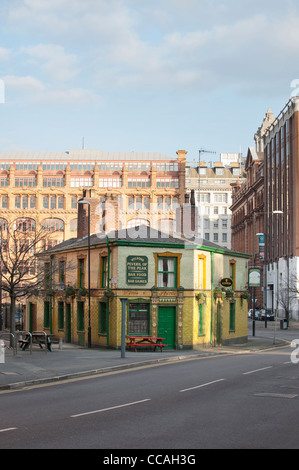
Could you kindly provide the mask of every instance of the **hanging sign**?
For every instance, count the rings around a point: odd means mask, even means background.
[[[223,278],[220,282],[220,284],[224,287],[231,287],[233,284],[233,282],[231,278]]]
[[[249,268],[248,271],[248,286],[251,287],[260,287],[261,285],[261,269],[259,268]]]

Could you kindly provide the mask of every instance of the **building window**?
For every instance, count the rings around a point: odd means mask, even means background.
[[[167,187],[178,188],[179,186],[179,182],[178,178],[157,178],[157,188],[163,188]]]
[[[199,255],[198,258],[198,276],[199,274],[198,287],[200,289],[206,289],[206,256],[204,255]]]
[[[16,222],[16,230],[19,231],[24,232],[31,231],[35,231],[36,227],[36,223],[35,220],[28,218],[25,218],[21,219],[17,219]]]
[[[60,219],[45,219],[42,223],[42,230],[50,232],[54,232],[58,231],[63,232],[64,230],[64,222]]]
[[[78,331],[84,331],[84,302],[80,301],[78,301],[77,304],[77,325]]]
[[[107,188],[108,187],[120,188],[122,184],[122,182],[121,178],[110,178],[106,177],[108,178],[100,178],[99,181],[99,187]],[[129,184],[128,186],[130,187]]]
[[[217,193],[219,194],[214,194],[214,202],[225,203],[227,203],[227,194],[225,193]]]
[[[73,219],[70,223],[70,231],[72,232],[76,232],[77,230],[77,219]]]
[[[47,177],[43,178],[43,187],[50,187],[54,186],[55,187],[64,187],[65,185],[65,181],[63,177]]]
[[[71,199],[71,209],[77,209],[77,196],[72,196]]]
[[[198,333],[199,336],[204,334],[204,311],[203,313],[204,308],[203,304],[200,304],[199,306],[199,310]]]
[[[230,310],[229,327],[229,331],[235,331],[235,303],[233,302],[231,303],[230,304]]]
[[[65,282],[65,262],[64,260],[60,260],[59,263],[58,281],[59,282],[64,284]]]
[[[227,233],[222,233],[222,242],[226,243],[227,241]]]
[[[149,304],[143,303],[130,303],[129,306],[128,330],[128,334],[147,335],[149,334]]]
[[[64,302],[60,301],[58,303],[58,329],[64,329]]]
[[[85,263],[85,259],[78,259],[78,277],[77,282],[78,288],[83,288],[84,286],[84,275]]]
[[[176,281],[177,275],[177,258],[158,258],[157,285],[158,287],[169,288],[175,288],[177,285]]]
[[[5,209],[8,207],[8,196],[2,196],[1,199],[1,206],[4,210]]]
[[[50,328],[50,302],[48,301],[44,301],[44,328]]]
[[[236,272],[236,261],[234,260],[230,260],[229,264],[230,276],[231,280],[232,278],[233,283],[232,287],[235,291]]]
[[[214,233],[213,236],[213,240],[214,242],[218,242],[218,233]]]
[[[8,187],[9,185],[9,179],[4,177],[1,177],[0,180],[0,187]]]
[[[36,178],[34,177],[15,177],[15,187],[35,187],[36,185]]]
[[[150,179],[148,178],[128,178],[128,188],[142,187],[143,188],[150,187]]]
[[[102,256],[100,259],[100,287],[102,288],[106,288],[107,284],[107,277],[108,261],[108,257],[106,256]]]
[[[107,304],[104,302],[99,302],[99,333],[102,334],[107,334]]]

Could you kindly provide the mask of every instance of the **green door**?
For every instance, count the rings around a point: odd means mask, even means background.
[[[170,306],[165,307],[159,307],[158,314],[158,336],[166,339],[162,342],[168,345],[167,349],[175,349],[175,335],[176,311],[176,307],[168,307]]]
[[[71,305],[67,303],[66,306],[66,324],[65,339],[66,343],[71,343]]]

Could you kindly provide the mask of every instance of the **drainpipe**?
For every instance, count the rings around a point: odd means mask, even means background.
[[[211,320],[210,339],[210,343],[212,346],[213,340],[213,317],[214,313],[213,310],[214,296],[213,297],[214,284],[213,286],[214,281],[213,262],[213,258],[214,252],[211,252]]]
[[[111,252],[109,246],[109,238],[107,235],[107,246],[108,250],[107,269],[107,292],[109,288],[110,270],[110,254]],[[109,297],[107,296],[107,336],[107,347],[109,347]]]
[[[50,289],[51,293],[49,301],[50,307],[50,334],[54,333],[53,332],[52,322],[53,318],[53,312],[54,296],[52,295],[53,277],[53,272],[52,274],[53,266],[53,255],[51,255],[50,258]]]

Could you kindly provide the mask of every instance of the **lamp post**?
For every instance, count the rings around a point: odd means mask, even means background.
[[[88,348],[91,348],[91,319],[90,296],[90,246],[90,202],[83,199],[79,199],[81,200],[78,200],[78,204],[87,204],[88,206]]]
[[[276,336],[277,320],[278,316],[279,296],[279,245],[277,245],[277,275],[276,284],[277,282],[276,289],[276,300],[275,319],[274,329],[273,344],[277,343],[276,342]],[[282,215],[283,213],[284,212],[280,210],[276,210],[271,213],[273,214]],[[277,228],[277,236],[278,234],[278,226]],[[277,240],[278,242],[280,241],[278,240]]]

